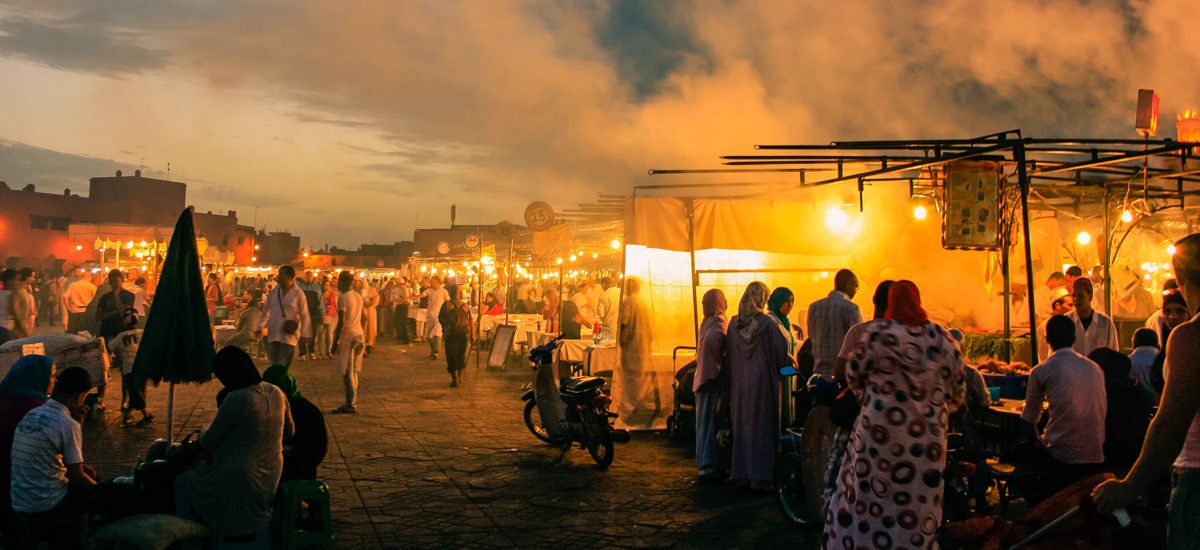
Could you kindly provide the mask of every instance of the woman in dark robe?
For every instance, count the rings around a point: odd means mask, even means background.
[[[731,479],[748,483],[752,489],[767,491],[772,488],[780,427],[780,368],[791,364],[788,353],[788,344],[776,321],[763,311],[768,299],[768,288],[764,283],[756,281],[748,286],[741,299],[737,316],[730,321],[727,334],[726,367],[730,374],[730,401],[733,432]]]
[[[273,365],[263,372],[263,380],[278,387],[287,398],[291,411],[294,427],[293,437],[283,439],[283,467],[280,483],[293,480],[316,480],[318,467],[327,454],[328,442],[325,420],[319,408],[302,396],[295,379],[290,373],[288,367],[281,365]]]
[[[250,356],[241,348],[226,346],[215,355],[213,373],[224,386],[218,396],[219,407],[213,420],[200,436],[199,441],[204,450],[200,465],[181,474],[175,482],[177,515],[198,521],[222,536],[255,534],[268,528],[271,507],[283,468],[282,440],[293,436],[293,424],[287,399],[278,388],[262,380]]]

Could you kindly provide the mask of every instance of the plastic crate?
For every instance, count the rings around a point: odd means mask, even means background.
[[[984,374],[982,375],[987,386],[1000,388],[1000,397],[1004,399],[1025,399],[1029,379],[1029,375],[1002,375]]]

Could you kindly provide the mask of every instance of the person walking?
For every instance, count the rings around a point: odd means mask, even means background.
[[[338,372],[343,378],[345,389],[345,404],[331,412],[338,414],[356,414],[358,378],[362,365],[365,343],[362,296],[352,289],[355,277],[350,271],[342,271],[338,279],[338,287],[341,292],[337,302],[337,319],[331,349],[336,355],[335,364]]]
[[[836,488],[828,504],[825,527],[829,548],[888,547],[937,548],[934,532],[941,523],[946,441],[950,412],[964,405],[966,393],[963,362],[958,345],[946,331],[930,321],[921,306],[919,291],[913,282],[901,280],[889,288],[889,306],[885,321],[870,323],[847,368],[847,383],[863,407],[852,432],[846,458],[837,476]]]
[[[810,304],[807,321],[809,338],[813,340],[813,352],[815,361],[814,374],[831,375],[836,367],[838,354],[842,347],[847,332],[855,325],[862,323],[862,316],[857,305],[851,301],[859,289],[859,279],[851,270],[843,269],[835,274],[835,288],[827,297]]]
[[[443,335],[443,328],[438,319],[442,305],[450,298],[445,289],[441,287],[441,279],[434,276],[430,281],[430,287],[425,290],[422,295],[426,302],[425,337],[428,341],[430,346],[432,359],[437,361],[440,341]]]
[[[307,308],[307,300],[304,294],[295,283],[295,269],[286,265],[279,268],[276,287],[267,293],[257,330],[267,329],[268,347],[267,351],[269,363],[290,366],[300,337],[312,336],[311,318]]]
[[[787,342],[775,321],[763,311],[768,299],[768,288],[764,283],[756,281],[749,284],[741,299],[737,316],[730,321],[727,334],[726,366],[730,375],[730,407],[733,429],[731,479],[746,483],[753,489],[767,491],[772,487],[780,428],[780,368],[789,364],[787,352]]]
[[[461,381],[461,372],[465,369],[467,356],[474,337],[474,327],[468,307],[461,299],[461,288],[457,285],[450,285],[447,289],[449,298],[441,307],[438,318],[439,323],[443,329],[447,369],[451,377],[450,387],[457,387]]]
[[[727,344],[726,334],[729,321],[725,314],[727,307],[726,297],[720,289],[713,288],[707,291],[702,298],[703,318],[697,335],[696,370],[692,389],[695,395],[696,437],[696,455],[697,467],[701,480],[714,480],[720,477],[717,433],[720,428],[717,416],[722,404],[727,404],[729,391],[728,372],[723,369]]]

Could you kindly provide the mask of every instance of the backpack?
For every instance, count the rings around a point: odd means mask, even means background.
[[[309,314],[311,319],[321,319],[324,315],[324,308],[321,302],[321,298],[317,292],[310,290],[304,290],[303,292],[305,296]]]
[[[453,302],[447,301],[443,306],[445,321],[440,320],[443,325],[443,329],[454,334],[469,335],[471,332],[471,320],[470,315],[465,304],[461,306],[455,306]]]

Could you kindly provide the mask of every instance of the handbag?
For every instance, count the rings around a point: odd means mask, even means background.
[[[293,335],[299,330],[299,322],[293,319],[285,319],[282,326],[284,333],[288,335]],[[285,316],[282,306],[282,293],[278,286],[276,288],[277,300],[277,304],[279,308],[281,317]]]

